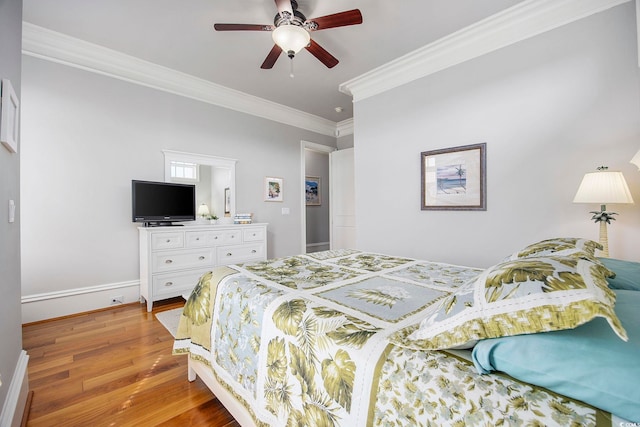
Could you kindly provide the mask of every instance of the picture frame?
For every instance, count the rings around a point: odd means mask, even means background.
[[[271,202],[283,202],[283,179],[276,177],[265,177],[265,189],[264,200]]]
[[[421,152],[421,210],[475,210],[486,211],[486,143],[468,145]]]
[[[9,79],[2,79],[0,89],[1,97],[0,110],[1,108],[0,121],[0,140],[7,150],[13,153],[17,153],[18,145],[19,119],[19,100]]]
[[[229,186],[224,189],[224,212],[225,216],[230,214],[231,199],[230,190]]]
[[[305,200],[307,206],[321,206],[321,177],[305,176]]]

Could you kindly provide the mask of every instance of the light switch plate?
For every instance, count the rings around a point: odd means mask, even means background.
[[[14,200],[9,200],[8,207],[9,211],[8,212],[8,221],[9,223],[13,223],[15,220],[15,204]]]

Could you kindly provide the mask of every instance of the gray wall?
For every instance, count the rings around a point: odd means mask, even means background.
[[[309,150],[305,150],[305,172],[306,176],[320,177],[320,188],[321,206],[306,206],[306,244],[319,243],[328,243],[330,240],[330,231],[329,226],[330,222],[329,197],[329,157],[328,153],[322,153]],[[329,249],[329,245],[318,247],[318,250],[325,250]]]
[[[354,148],[354,135],[353,133],[348,135],[338,137],[337,140],[337,145],[339,150],[350,148]]]
[[[640,99],[634,4],[631,2],[355,103],[355,148],[357,244],[362,249],[469,265],[488,266],[520,247],[537,240],[557,236],[582,236],[598,240],[598,227],[590,219],[590,211],[600,209],[595,205],[572,204],[572,200],[584,174],[603,164],[624,173],[636,201],[636,205],[612,205],[608,208],[620,214],[608,228],[611,257],[640,260],[640,208],[640,172],[628,162],[640,147]],[[487,212],[420,211],[420,152],[430,150],[487,142]]]
[[[27,295],[130,281],[139,279],[137,227],[130,220],[130,179],[164,180],[164,161],[162,148],[238,159],[236,175],[236,207],[238,212],[253,212],[255,221],[268,223],[268,257],[279,257],[301,252],[301,140],[335,147],[336,139],[304,130],[43,60],[25,56],[23,61],[23,167],[22,171],[23,223],[22,247],[23,265],[23,295]],[[284,203],[264,203],[264,176],[275,176],[284,178]],[[282,215],[282,207],[290,208],[290,215]]]
[[[0,390],[0,408],[3,407],[22,347],[21,313],[20,308],[20,214],[21,208],[20,193],[20,164],[21,146],[13,155],[0,144],[0,287],[2,294],[0,301],[0,336],[2,340],[0,347],[0,372],[2,383]],[[21,66],[22,0],[0,0],[0,62],[0,78],[9,78],[16,93],[21,98]],[[12,198],[16,203],[16,219],[14,223],[8,223],[8,201]]]

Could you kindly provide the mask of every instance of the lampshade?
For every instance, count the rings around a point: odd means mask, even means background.
[[[272,31],[272,37],[275,43],[284,51],[291,56],[290,52],[297,53],[303,48],[309,44],[310,40],[310,35],[305,29],[299,26],[290,24],[286,25],[281,25]]]
[[[599,170],[599,171],[585,174],[583,179],[574,198],[573,203],[579,203],[611,204],[618,203],[633,203],[632,196],[622,173],[618,171]]]
[[[198,215],[202,217],[208,216],[210,213],[208,206],[204,203],[198,207]]]
[[[640,149],[631,160],[630,163],[631,163],[637,166],[639,169],[640,171]]]

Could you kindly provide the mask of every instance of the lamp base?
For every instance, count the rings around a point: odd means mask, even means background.
[[[600,221],[599,239],[599,243],[604,247],[601,251],[601,256],[604,257],[609,257],[608,241],[607,226],[607,222],[605,221]]]

